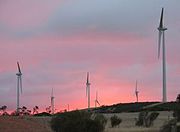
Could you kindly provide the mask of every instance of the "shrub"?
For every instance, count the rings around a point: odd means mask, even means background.
[[[114,127],[119,125],[122,121],[122,120],[115,115],[110,118],[111,122],[111,126]]]
[[[158,117],[159,113],[155,112],[150,113],[152,114],[147,115],[147,117],[145,117],[145,126],[148,127],[152,126],[155,119]]]
[[[142,126],[149,127],[153,125],[154,120],[158,117],[159,113],[155,112],[153,112],[149,114],[148,113],[147,111],[142,111],[144,112],[140,112],[138,118],[138,120],[136,122],[136,126]]]
[[[176,109],[178,110],[174,110],[174,114],[173,112],[174,117],[176,117],[178,122],[180,122],[180,110]],[[180,95],[179,93],[176,99],[176,101],[179,105],[180,103]]]
[[[100,122],[103,126],[105,128],[107,121],[107,120],[104,116],[103,114],[97,114],[94,119],[95,120]]]
[[[138,118],[138,119],[135,125],[138,126],[143,126],[144,125],[144,121],[146,117],[148,114],[148,112],[146,111],[142,111],[144,112],[140,112]]]
[[[177,129],[176,128],[176,119],[171,119],[173,120],[170,120],[166,122],[165,123],[162,127],[161,126],[160,132],[175,132],[173,130]],[[178,132],[179,132],[179,131],[178,130]]]
[[[52,118],[51,123],[51,128],[56,132],[102,132],[104,131],[104,127],[100,120],[92,120],[91,117],[91,113],[82,111],[74,111],[72,112],[68,112],[57,114]]]

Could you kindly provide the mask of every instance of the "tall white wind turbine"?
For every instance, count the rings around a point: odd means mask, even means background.
[[[53,115],[54,113],[54,100],[55,98],[53,94],[53,89],[52,87],[51,98],[51,109]]]
[[[136,102],[140,101],[138,100],[139,98],[139,92],[137,86],[137,79],[136,81],[136,85],[135,89],[136,101]]]
[[[90,86],[89,77],[89,73],[88,71],[87,76],[86,89],[86,95],[88,99],[88,109],[90,109]]]
[[[98,92],[96,90],[96,95],[95,104],[95,108],[97,107],[97,103],[100,107],[100,104],[98,100]]]
[[[20,99],[20,90],[22,95],[22,73],[20,67],[19,62],[17,62],[18,72],[17,74],[16,72],[17,78],[17,104],[16,111],[19,112],[19,107],[20,109],[19,105],[20,101],[19,97]]]
[[[161,14],[160,23],[158,28],[159,32],[158,48],[158,58],[160,57],[161,45],[162,43],[162,70],[163,76],[162,74],[163,80],[162,78],[163,82],[163,95],[162,102],[167,102],[167,98],[166,87],[166,55],[165,50],[166,52],[165,47],[165,31],[168,29],[164,27],[163,22],[163,16],[164,8],[162,8]]]

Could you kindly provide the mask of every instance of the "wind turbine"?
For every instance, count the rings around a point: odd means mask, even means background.
[[[136,98],[136,102],[138,102],[138,98],[139,96],[138,97],[139,91],[137,89],[137,79],[136,81],[136,85],[135,92]]]
[[[163,80],[163,95],[162,102],[167,102],[167,98],[166,87],[166,61],[165,46],[165,31],[168,29],[164,27],[163,22],[163,16],[164,8],[162,8],[161,14],[160,23],[158,28],[159,32],[158,48],[158,58],[160,57],[161,43],[162,45],[162,70],[163,76],[162,74]]]
[[[95,104],[95,108],[97,107],[97,103],[100,107],[100,104],[98,100],[98,92],[96,90],[96,95]]]
[[[19,108],[19,103],[20,101],[19,102],[20,95],[20,90],[22,95],[22,76],[21,78],[22,74],[20,67],[19,62],[17,62],[18,72],[17,74],[16,72],[17,78],[17,105],[16,109],[18,113],[19,111],[20,106]]]
[[[51,98],[51,109],[53,115],[54,113],[54,98],[55,98],[53,94],[53,89],[52,87]]]
[[[88,99],[88,109],[90,109],[90,86],[89,77],[89,73],[88,71],[87,76],[86,89],[86,96]]]

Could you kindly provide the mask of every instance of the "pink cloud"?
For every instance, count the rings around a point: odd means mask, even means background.
[[[47,21],[49,16],[62,4],[62,0],[51,0],[53,1],[45,0],[37,0],[39,1],[33,0],[29,1],[19,0],[15,1],[7,0],[5,1],[1,1],[0,18],[1,22],[5,25],[6,25],[10,28],[15,29],[23,29],[42,26],[44,22],[46,22]]]
[[[16,79],[15,74],[17,70],[16,65],[16,61],[19,60],[22,65],[23,71],[23,86],[25,87],[22,104],[27,104],[28,107],[34,107],[32,106],[38,104],[43,111],[49,104],[50,89],[54,86],[56,93],[55,92],[56,99],[56,106],[59,110],[66,109],[68,103],[71,109],[82,108],[86,107],[85,87],[86,73],[88,70],[90,74],[92,93],[92,100],[91,105],[94,106],[94,101],[96,89],[99,91],[99,101],[104,105],[122,102],[132,102],[135,100],[134,91],[135,80],[138,78],[140,82],[140,101],[161,101],[161,90],[160,81],[161,77],[160,68],[157,64],[160,63],[156,58],[156,52],[152,40],[141,36],[135,35],[115,33],[107,33],[85,32],[80,34],[76,34],[71,36],[54,36],[45,34],[41,36],[31,37],[23,39],[10,38],[1,38],[1,43],[3,43],[0,50],[1,54],[0,59],[3,65],[2,65],[0,70],[13,73],[14,82],[14,86],[16,85]],[[9,94],[13,92],[12,98],[16,98],[15,87],[12,86],[9,90]],[[170,99],[174,99],[174,95],[177,90],[176,90],[169,94]],[[169,86],[175,86],[174,90],[177,89],[177,82]],[[174,73],[174,77],[178,74]],[[32,99],[32,103],[28,101]]]

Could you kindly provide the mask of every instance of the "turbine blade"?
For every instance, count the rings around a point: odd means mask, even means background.
[[[87,82],[85,83],[89,84],[89,72],[87,72]]]
[[[51,96],[52,98],[53,96],[53,89],[52,87]]]
[[[98,92],[96,90],[96,100],[98,100]]]
[[[87,72],[87,76],[86,89],[86,98],[88,96],[89,92],[89,84],[90,86],[89,79],[89,72]]]
[[[160,21],[159,28],[163,28],[163,16],[164,8],[162,8]]]
[[[161,43],[161,39],[162,33],[163,32],[159,31],[159,35],[158,46],[158,60],[160,56]]]
[[[100,105],[100,104],[98,100],[95,101],[98,103],[99,107]]]
[[[21,71],[20,66],[18,61],[17,64],[19,73],[21,73]]]
[[[137,91],[137,81],[136,79],[136,83],[135,94]]]
[[[20,75],[19,81],[20,85],[19,84],[21,92],[22,95],[22,77]]]
[[[86,98],[87,96],[87,89],[88,89],[86,85]]]

